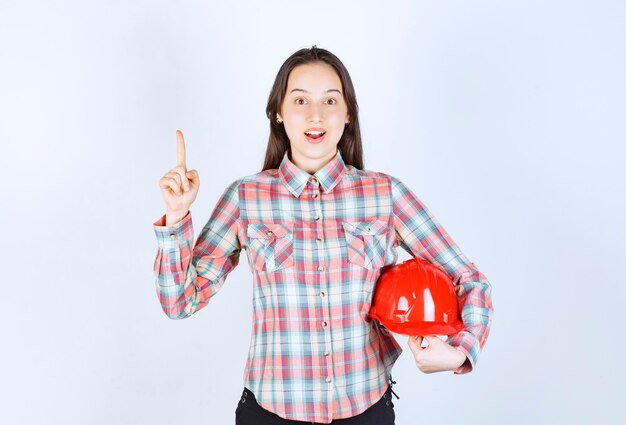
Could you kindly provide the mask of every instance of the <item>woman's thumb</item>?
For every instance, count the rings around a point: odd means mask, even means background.
[[[198,174],[196,170],[194,169],[195,170],[190,170],[186,172],[186,177],[191,180],[193,181],[197,180],[197,176]]]
[[[420,336],[409,336],[409,340],[408,341],[409,347],[414,354],[416,354],[421,348],[422,341],[422,337]]]

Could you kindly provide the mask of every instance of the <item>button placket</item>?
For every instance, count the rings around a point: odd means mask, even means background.
[[[317,243],[321,245],[322,239],[321,237],[323,230],[321,223],[321,215],[319,211],[319,204],[313,202],[313,209],[314,215],[313,219],[319,224],[316,228],[316,234],[318,235],[316,239]],[[316,177],[311,177],[310,180],[313,184],[317,186],[316,189],[317,191],[319,188],[319,182]],[[317,269],[320,272],[325,270],[324,265],[320,262]],[[317,192],[312,195],[315,199],[317,196]]]
[[[315,201],[321,201],[321,192],[318,179],[313,176],[309,181],[315,186],[314,191],[311,195],[312,201],[313,220],[317,223],[316,228],[316,243],[318,248],[323,248],[323,230],[321,208],[321,203]],[[326,273],[320,273],[319,277],[320,287],[318,292],[322,305],[323,316],[320,325],[325,334],[324,341],[326,346],[330,348],[331,342],[331,338],[329,330],[329,317],[328,294],[325,288],[326,284],[325,280],[326,278]],[[329,350],[323,350],[323,356],[327,362],[327,373],[325,379],[325,383],[332,384],[332,360]],[[319,262],[317,268],[319,272],[325,271],[326,269],[323,263],[324,256],[322,254],[318,259]]]

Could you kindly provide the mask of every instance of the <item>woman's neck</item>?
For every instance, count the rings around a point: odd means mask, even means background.
[[[312,175],[318,171],[331,161],[336,155],[338,150],[337,150],[332,154],[326,157],[320,158],[293,158],[292,152],[290,149],[288,152],[288,156],[292,163],[293,163],[301,169]]]

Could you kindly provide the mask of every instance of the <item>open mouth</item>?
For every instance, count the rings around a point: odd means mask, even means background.
[[[321,129],[312,129],[304,132],[305,135],[308,141],[312,143],[318,143],[322,141],[326,133],[327,132]]]

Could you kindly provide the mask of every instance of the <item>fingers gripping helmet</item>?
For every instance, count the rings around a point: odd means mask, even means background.
[[[463,323],[459,316],[458,302],[452,280],[444,271],[423,259],[417,257],[390,267],[383,271],[376,284],[372,305],[368,316],[377,320],[387,329],[398,334],[413,335],[452,335],[463,329]]]

